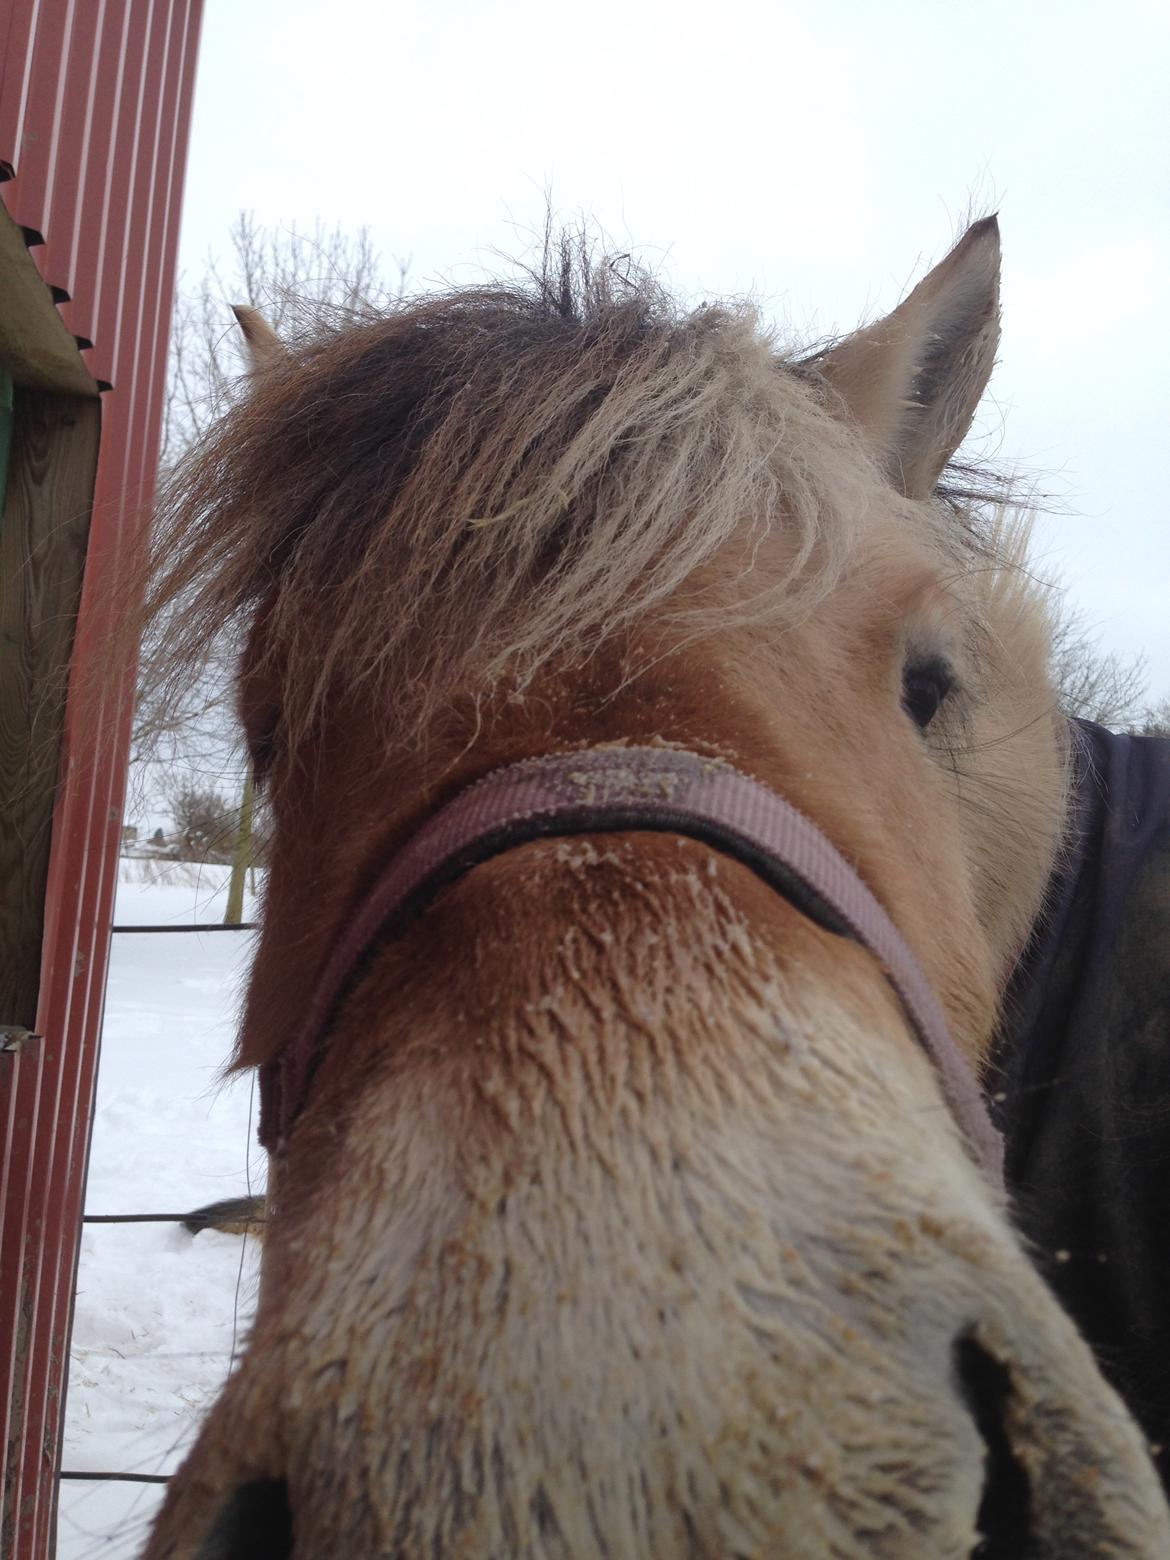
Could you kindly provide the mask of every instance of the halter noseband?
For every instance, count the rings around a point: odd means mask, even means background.
[[[915,957],[874,895],[819,829],[781,797],[724,762],[674,748],[615,747],[537,757],[491,772],[437,811],[391,860],[336,944],[317,983],[302,1027],[279,1055],[260,1069],[260,1141],[273,1152],[282,1147],[306,1100],[337,1007],[375,942],[393,934],[439,890],[478,864],[517,845],[544,837],[629,830],[667,832],[701,840],[746,865],[817,925],[860,944],[875,956],[937,1073],[945,1096],[974,1156],[997,1186],[1002,1182],[1002,1141],[991,1120],[973,1071],[951,1038],[941,1008]]]

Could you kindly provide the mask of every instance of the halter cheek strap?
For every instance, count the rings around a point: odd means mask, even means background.
[[[872,953],[899,998],[909,1024],[935,1068],[945,1096],[972,1153],[995,1184],[1002,1184],[1002,1141],[992,1123],[972,1069],[951,1038],[938,1002],[913,954],[872,892],[819,829],[780,796],[721,761],[670,748],[614,747],[532,758],[488,774],[435,813],[392,859],[337,942],[316,985],[303,1025],[286,1048],[260,1069],[261,1141],[270,1151],[280,1150],[303,1107],[337,1008],[373,945],[398,931],[434,894],[476,865],[519,844],[545,837],[629,830],[667,832],[700,840],[742,862],[819,926],[858,943]]]

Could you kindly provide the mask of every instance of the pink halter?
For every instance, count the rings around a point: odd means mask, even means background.
[[[699,839],[745,864],[819,926],[859,943],[874,955],[900,1000],[909,1024],[936,1069],[943,1092],[972,1152],[994,1183],[1002,1183],[1002,1144],[971,1068],[950,1037],[941,1008],[916,960],[889,917],[855,871],[815,825],[774,792],[722,761],[667,747],[613,747],[532,758],[489,773],[436,812],[392,859],[338,940],[315,987],[304,1024],[281,1054],[260,1069],[261,1142],[273,1152],[282,1148],[306,1100],[335,1012],[372,946],[393,934],[442,888],[478,864],[517,845],[542,837],[631,830],[667,832]]]

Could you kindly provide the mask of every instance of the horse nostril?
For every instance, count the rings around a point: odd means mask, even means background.
[[[1014,1453],[1006,1429],[1006,1405],[1012,1389],[1008,1370],[969,1335],[958,1340],[954,1350],[955,1367],[961,1392],[985,1447],[984,1489],[975,1522],[981,1539],[972,1553],[972,1560],[1024,1560],[1032,1553],[1031,1490],[1029,1475]]]
[[[286,1481],[282,1479],[253,1481],[240,1487],[227,1499],[196,1553],[195,1560],[289,1560],[293,1547],[292,1519]]]

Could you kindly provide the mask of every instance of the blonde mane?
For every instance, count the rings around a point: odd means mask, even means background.
[[[177,470],[162,501],[147,596],[147,620],[163,625],[155,660],[180,676],[198,664],[226,623],[242,638],[258,612],[264,624],[262,653],[279,675],[284,736],[304,735],[338,686],[363,687],[398,744],[408,743],[451,696],[522,691],[549,662],[568,669],[654,612],[686,634],[753,619],[785,623],[803,616],[832,589],[865,521],[877,479],[860,441],[832,410],[833,393],[798,352],[781,350],[751,305],[727,303],[683,311],[649,278],[599,263],[565,243],[554,264],[523,282],[467,289],[407,302],[388,314],[327,332],[266,363],[247,396]],[[782,529],[790,564],[764,588],[741,576],[732,601],[704,597],[704,570],[735,541],[744,575],[759,544]],[[957,554],[971,555],[973,529],[952,523],[938,529]]]

